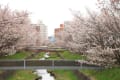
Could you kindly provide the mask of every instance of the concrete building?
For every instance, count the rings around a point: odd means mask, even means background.
[[[41,43],[43,43],[48,40],[48,32],[47,34],[48,30],[47,32],[47,26],[41,22],[39,23],[40,29],[40,35]]]
[[[35,33],[33,34],[35,34],[33,38],[35,39],[33,39],[34,41],[32,42],[35,42],[34,46],[39,46],[43,44],[44,42],[48,40],[47,35],[47,26],[41,22],[42,23],[36,24],[31,24],[33,29],[34,32],[35,30]],[[31,33],[32,33],[32,32],[31,31]]]
[[[55,28],[54,33],[55,37],[57,37],[57,36],[60,32],[64,30],[64,24],[60,24],[60,27],[59,28]]]
[[[40,35],[40,26],[38,24],[31,24],[31,27],[32,27],[32,32],[29,33],[31,34],[32,36],[31,36],[31,40],[33,42],[33,46],[39,46],[41,42],[40,42],[41,35]],[[33,34],[33,35],[32,34]]]

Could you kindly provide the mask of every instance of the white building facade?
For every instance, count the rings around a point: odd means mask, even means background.
[[[42,46],[40,45],[44,44],[45,41],[48,40],[47,33],[47,26],[41,22],[42,23],[36,24],[32,24],[33,31],[35,31],[34,36],[35,37],[32,36],[31,39],[35,41],[32,42],[34,42],[34,46]],[[32,34],[32,32],[30,33]]]
[[[41,22],[39,23],[40,29],[40,39],[42,44],[48,40],[48,35],[47,26]]]

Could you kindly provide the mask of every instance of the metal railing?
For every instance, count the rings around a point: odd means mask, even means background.
[[[0,60],[0,69],[7,69],[5,70],[10,69],[103,69],[103,67],[97,65],[91,64],[78,60],[44,60],[32,59],[28,59],[26,60]]]

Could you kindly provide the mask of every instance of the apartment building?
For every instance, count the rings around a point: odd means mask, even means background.
[[[44,43],[47,39],[47,26],[41,22],[42,23],[36,24],[31,24],[33,29],[34,32],[35,30],[34,37],[31,38],[34,40],[33,43],[34,41],[34,46],[39,46]],[[31,33],[32,33],[32,32],[31,31]],[[33,38],[34,38],[35,39],[33,39]]]
[[[64,24],[60,24],[60,27],[59,28],[55,28],[54,32],[55,36],[56,38],[57,36],[60,32],[64,30]]]

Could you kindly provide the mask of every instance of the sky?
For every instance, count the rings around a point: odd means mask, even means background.
[[[31,13],[30,16],[32,22],[34,23],[38,23],[38,21],[42,20],[43,23],[47,26],[48,30],[48,36],[54,35],[54,29],[59,27],[59,25],[65,21],[73,20],[72,19],[73,17],[69,9],[81,11],[84,14],[86,10],[84,9],[87,8],[88,8],[92,10],[96,10],[97,9],[95,4],[97,0],[0,0],[0,4],[3,5],[8,5],[11,9],[16,10],[14,9],[19,10],[26,10],[30,12]]]

